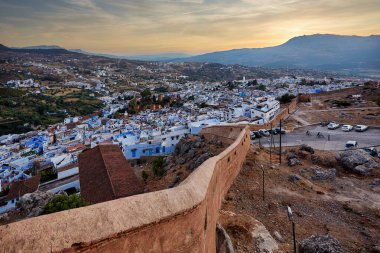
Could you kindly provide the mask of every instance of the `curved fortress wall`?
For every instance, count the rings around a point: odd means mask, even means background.
[[[128,197],[90,206],[32,218],[0,227],[0,252],[75,252],[79,251],[104,252],[215,252],[215,230],[220,206],[224,197],[240,170],[250,147],[249,127],[237,126],[216,126],[203,129],[201,134],[206,138],[212,138],[216,136],[230,146],[221,153],[207,160],[192,173],[188,178],[175,188]]]

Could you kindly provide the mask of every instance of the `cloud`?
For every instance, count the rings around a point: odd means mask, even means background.
[[[69,48],[81,48],[86,50],[116,53],[143,53],[177,51],[200,52],[246,47],[258,47],[276,45],[284,42],[291,37],[299,35],[317,33],[355,34],[360,35],[380,34],[380,0],[337,0],[333,1],[323,0],[318,1],[306,0],[183,0],[66,0],[45,1],[41,0],[0,0],[0,31],[1,43],[13,46],[44,44],[56,44]]]

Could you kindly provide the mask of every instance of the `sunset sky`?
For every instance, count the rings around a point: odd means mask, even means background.
[[[199,53],[237,48],[274,46],[283,43],[292,37],[305,34],[326,33],[350,35],[363,35],[380,34],[380,0],[374,0],[255,0],[106,0],[0,0],[0,43],[8,46],[59,45],[68,49],[78,48],[89,51],[118,54],[138,54],[172,52]]]

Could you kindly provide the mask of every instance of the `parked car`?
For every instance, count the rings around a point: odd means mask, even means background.
[[[252,132],[255,136],[255,138],[261,138],[262,136],[258,131],[254,131]]]
[[[364,152],[365,151],[372,156],[376,156],[377,152],[377,150],[373,147],[369,147],[367,148],[363,148]]]
[[[265,129],[261,129],[257,132],[259,132],[259,134],[265,137],[271,136],[270,135],[270,133]]]
[[[277,135],[277,130],[276,132],[275,128],[271,128],[273,129],[269,129],[267,130],[270,134]]]
[[[353,126],[351,125],[343,125],[341,128],[342,131],[347,132],[351,131],[353,128]]]
[[[281,132],[282,135],[286,133],[286,132],[282,127],[280,132],[280,128],[278,127],[277,127],[273,129],[275,130],[274,131],[278,134],[280,134]]]
[[[339,128],[339,124],[338,124],[334,122],[330,122],[327,126],[328,129],[333,130]]]
[[[380,153],[379,151],[378,156],[380,159]]]
[[[349,149],[358,147],[358,145],[357,141],[348,141],[345,146],[345,149]]]
[[[359,132],[363,132],[367,130],[368,128],[368,126],[364,125],[358,125],[356,126],[355,127],[355,131]]]
[[[257,137],[256,136],[254,132],[252,130],[250,133],[250,139],[253,140]]]

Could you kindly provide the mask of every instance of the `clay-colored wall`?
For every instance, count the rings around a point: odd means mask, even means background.
[[[0,227],[0,252],[75,252],[79,251],[104,252],[215,252],[215,234],[219,208],[224,197],[240,170],[250,146],[249,127],[235,126],[230,127],[217,126],[203,129],[202,133],[207,139],[215,135],[222,137],[224,142],[232,144],[220,154],[207,160],[191,174],[188,178],[175,188],[128,197],[85,207],[33,218]]]

